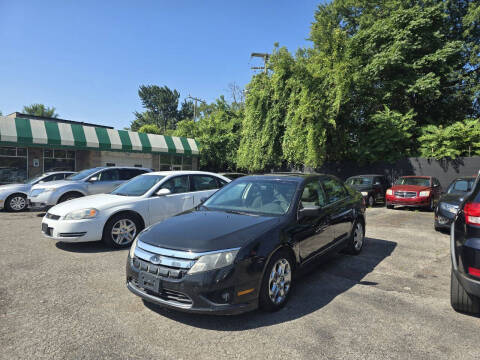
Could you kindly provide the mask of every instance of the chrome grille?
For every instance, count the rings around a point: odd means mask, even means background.
[[[395,191],[394,194],[395,197],[404,198],[413,198],[417,197],[417,193],[416,192],[406,191]]]
[[[186,274],[187,270],[183,270],[159,265],[155,265],[151,263],[135,257],[133,260],[134,269],[135,268],[140,271],[145,271],[155,275],[160,275],[158,276],[177,279],[181,278]]]

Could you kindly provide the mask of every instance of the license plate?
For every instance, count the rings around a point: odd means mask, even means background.
[[[145,272],[140,272],[139,275],[138,280],[139,286],[143,288],[151,291],[155,293],[160,293],[161,289],[161,281],[159,277],[155,275]]]

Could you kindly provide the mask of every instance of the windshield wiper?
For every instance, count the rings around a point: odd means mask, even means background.
[[[247,212],[236,210],[224,210],[225,212],[235,214],[251,216],[259,216],[259,215]]]
[[[130,196],[128,194],[124,193],[114,193],[114,195],[125,196]]]

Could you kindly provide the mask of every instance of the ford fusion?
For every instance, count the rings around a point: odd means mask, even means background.
[[[197,313],[236,314],[260,307],[268,311],[278,310],[287,302],[294,286],[296,270],[313,260],[333,251],[344,249],[352,254],[359,254],[364,244],[365,222],[365,204],[360,193],[346,186],[335,177],[324,175],[273,175],[242,177],[224,187],[194,209],[170,218],[145,229],[137,236],[129,252],[126,269],[126,281],[128,289],[145,300],[165,307]]]
[[[101,194],[78,198],[56,205],[47,212],[42,222],[42,231],[45,236],[64,242],[83,242],[103,240],[106,244],[116,248],[129,246],[139,231],[148,226],[164,219],[192,208],[200,203],[201,199],[209,196],[222,186],[231,180],[213,173],[193,171],[167,171],[148,173],[138,176],[123,184],[109,194]]]

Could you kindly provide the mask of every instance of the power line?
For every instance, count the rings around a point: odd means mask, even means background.
[[[189,94],[187,98],[187,99],[191,99],[194,100],[194,122],[196,121],[197,115],[196,117],[197,102],[200,102],[206,104],[206,101],[203,100],[199,98],[193,97]]]

